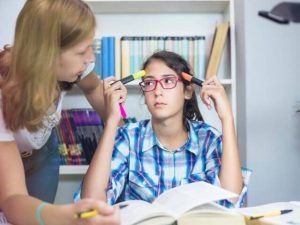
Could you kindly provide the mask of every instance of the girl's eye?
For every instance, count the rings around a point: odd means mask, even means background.
[[[175,79],[176,78],[165,78],[164,81],[165,84],[170,84],[174,83]]]
[[[153,85],[153,81],[149,80],[148,81],[144,81],[145,86],[149,86]]]

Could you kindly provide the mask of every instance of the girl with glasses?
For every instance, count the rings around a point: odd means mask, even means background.
[[[191,74],[190,68],[186,61],[176,53],[165,51],[160,51],[152,55],[143,65],[146,75],[139,85],[144,93],[145,101],[151,115],[151,119],[129,124],[117,129],[119,119],[118,100],[113,92],[117,87],[106,85],[104,90],[106,99],[110,104],[108,120],[101,140],[83,182],[81,192],[76,192],[76,198],[84,198],[89,197],[98,198],[114,204],[120,201],[137,199],[151,202],[159,195],[167,190],[183,184],[198,181],[205,181],[241,195],[237,198],[225,200],[219,203],[228,207],[241,206],[247,188],[243,182],[233,116],[230,105],[223,87],[216,77],[203,83],[200,95],[203,102],[210,109],[214,105],[222,123],[223,135],[217,130],[204,122],[198,107],[195,91],[190,83],[182,78],[182,71]],[[109,79],[104,82],[110,83]]]

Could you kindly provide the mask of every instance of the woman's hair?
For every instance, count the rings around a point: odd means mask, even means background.
[[[152,62],[156,60],[158,60],[162,62],[171,69],[176,72],[176,73],[181,79],[183,83],[185,89],[189,84],[190,86],[190,82],[185,80],[182,76],[182,72],[184,72],[192,75],[190,66],[189,65],[185,59],[179,55],[173,52],[163,50],[155,53],[147,59],[145,63],[143,65],[143,69],[146,69],[148,65]],[[183,117],[184,123],[186,119],[201,121],[203,121],[203,119],[198,106],[196,95],[194,89],[193,91],[192,98],[190,99],[186,99],[184,103],[183,113]]]
[[[86,39],[94,36],[96,25],[95,17],[87,4],[80,0],[27,0],[18,17],[15,32],[14,43],[12,48],[5,48],[0,54],[0,72],[3,79],[1,86],[2,92],[2,106],[4,119],[7,127],[14,131],[24,127],[31,131],[37,131],[43,124],[43,119],[46,115],[49,108],[58,97],[61,89],[64,85],[57,81],[56,74],[61,52],[72,47]],[[9,67],[6,63],[9,62]]]

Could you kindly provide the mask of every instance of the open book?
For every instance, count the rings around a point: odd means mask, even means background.
[[[127,204],[129,205],[121,210],[121,225],[132,225],[136,224],[143,225],[165,225],[169,224],[186,225],[200,225],[204,224],[215,225],[245,225],[243,216],[217,204],[212,202],[219,200],[237,197],[237,195],[213,185],[203,182],[196,182],[176,187],[169,190],[157,197],[153,203],[149,203],[144,201],[138,200],[127,201],[119,204]]]
[[[275,202],[277,203],[272,203],[253,207],[249,207],[245,208],[235,209],[235,211],[243,215],[247,218],[254,216],[265,214],[269,212],[275,212],[273,211],[292,209],[293,211],[289,213],[276,216],[266,217],[255,220],[251,220],[247,219],[247,223],[248,225],[257,224],[264,225],[275,224],[279,225],[288,224],[300,225],[300,202]]]

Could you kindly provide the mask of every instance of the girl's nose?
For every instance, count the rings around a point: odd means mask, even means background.
[[[161,96],[163,92],[163,90],[162,86],[160,82],[157,82],[156,88],[155,88],[154,92],[156,96]]]

